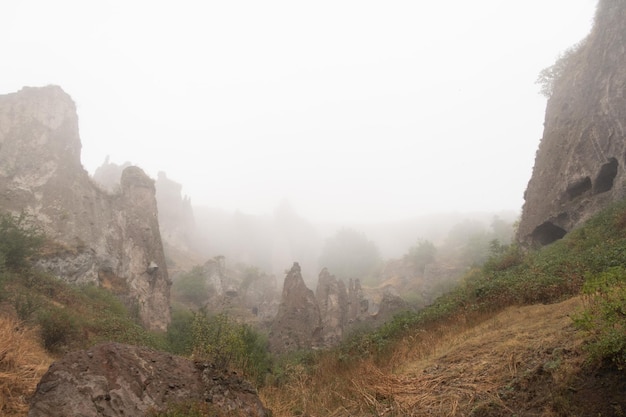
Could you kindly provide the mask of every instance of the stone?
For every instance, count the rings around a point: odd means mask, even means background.
[[[626,54],[623,49],[626,44],[626,3],[618,0],[599,0],[594,26],[588,37],[584,40],[560,62],[562,68],[560,76],[554,80],[552,94],[547,103],[543,135],[536,156],[533,172],[525,193],[525,201],[516,240],[527,246],[543,246],[558,240],[610,204],[626,197],[626,122]]]
[[[74,102],[59,86],[49,86],[38,88],[25,88],[16,93],[0,96],[0,210],[15,213],[26,212],[44,230],[49,240],[36,266],[71,284],[93,283],[111,289],[129,305],[136,306],[143,324],[151,330],[165,330],[170,320],[169,305],[170,284],[160,235],[154,183],[140,168],[129,166],[122,171],[118,192],[109,192],[96,185],[83,168],[80,161],[81,144],[78,129],[78,118]],[[149,268],[153,262],[158,268]]]
[[[321,336],[323,345],[329,347],[336,345],[342,340],[344,333],[344,329],[347,323],[348,307],[348,297],[346,287],[343,281],[339,280],[328,272],[327,268],[323,268],[319,275],[316,293],[316,299],[319,307],[322,324],[322,332]]]
[[[191,361],[180,357],[146,348],[115,343],[104,343],[88,349],[69,353],[53,364],[39,382],[30,402],[28,417],[61,417],[70,416],[93,417],[142,416],[151,411],[164,411],[169,404],[195,402],[212,404],[221,414],[262,417],[270,415],[251,384],[232,372],[214,369],[211,364]]]
[[[299,264],[295,262],[285,277],[281,299],[277,314],[272,324],[269,337],[270,350],[274,353],[282,353],[304,349],[317,348],[322,345],[321,335],[322,325],[319,307],[314,293],[305,285]]]

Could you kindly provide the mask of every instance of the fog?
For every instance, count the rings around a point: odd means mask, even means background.
[[[78,110],[85,168],[91,173],[109,156],[112,162],[138,164],[153,178],[160,170],[179,183],[194,205],[255,215],[270,215],[286,200],[301,217],[326,224],[392,222],[439,212],[519,212],[542,130],[545,102],[535,81],[540,70],[552,64],[561,52],[587,35],[592,22],[596,0],[565,0],[505,2],[495,0],[434,2],[400,1],[236,1],[214,2],[111,1],[105,2],[27,0],[6,2],[0,7],[0,48],[4,54],[0,70],[0,93],[6,94],[27,86],[58,84],[75,100]]]

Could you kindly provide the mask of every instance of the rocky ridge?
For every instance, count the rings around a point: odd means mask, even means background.
[[[536,155],[534,169],[525,194],[525,202],[518,232],[518,240],[526,245],[535,246],[546,245],[560,238],[612,202],[626,197],[626,131],[624,123],[626,117],[626,3],[619,0],[601,0],[597,9],[594,26],[588,37],[555,64],[558,74],[553,81],[552,94],[547,103],[543,137]]]
[[[58,86],[49,86],[40,88],[25,88],[16,93],[0,96],[0,209],[7,212],[28,214],[42,227],[49,239],[43,258],[37,263],[39,267],[70,283],[92,283],[111,289],[137,311],[143,324],[153,330],[165,330],[170,320],[169,309],[169,294],[170,284],[159,229],[154,182],[138,167],[128,167],[122,172],[119,192],[111,193],[98,187],[83,168],[80,159],[81,146],[75,102]]]

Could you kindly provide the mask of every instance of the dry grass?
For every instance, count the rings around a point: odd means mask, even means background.
[[[28,397],[34,392],[36,385],[51,363],[52,359],[41,346],[35,330],[24,327],[16,320],[0,316],[0,415],[8,417],[26,416],[28,409]]]
[[[390,416],[452,416],[471,415],[472,411],[488,416],[489,410],[497,409],[500,415],[512,415],[523,407],[532,407],[536,415],[551,416],[551,412],[540,395],[528,400],[520,397],[508,398],[507,393],[512,390],[540,390],[538,379],[547,384],[565,384],[568,377],[580,367],[582,360],[577,354],[582,341],[573,328],[569,315],[578,309],[581,304],[580,299],[575,298],[558,304],[512,307],[475,325],[461,323],[410,337],[397,346],[389,363],[383,368],[369,360],[359,362],[353,366],[342,367],[334,358],[323,358],[310,376],[302,369],[294,373],[293,383],[281,388],[270,387],[262,390],[262,399],[277,417],[298,415],[315,416],[340,416],[363,415]]]

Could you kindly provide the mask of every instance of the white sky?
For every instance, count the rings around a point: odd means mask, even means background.
[[[271,213],[283,198],[289,200],[298,213],[312,220],[371,221],[403,218],[435,211],[520,210],[543,128],[545,101],[534,83],[540,70],[552,64],[559,53],[588,34],[597,0],[351,1],[247,0],[166,1],[6,0],[0,6],[0,94],[11,93],[25,86],[58,84],[76,101],[80,122],[83,164],[91,174],[109,154],[112,162],[137,164],[153,177],[163,169],[195,203],[252,213]]]

